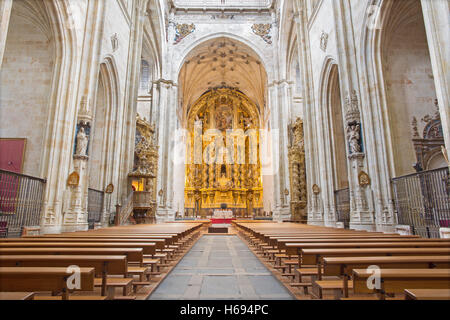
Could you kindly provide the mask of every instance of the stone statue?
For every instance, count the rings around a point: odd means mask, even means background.
[[[87,148],[89,139],[87,135],[86,136],[84,127],[81,127],[77,135],[77,140],[76,155],[81,156],[87,156]]]
[[[359,153],[361,152],[360,139],[360,125],[358,124],[353,124],[355,125],[350,125],[347,129],[347,136],[349,143],[351,153]]]

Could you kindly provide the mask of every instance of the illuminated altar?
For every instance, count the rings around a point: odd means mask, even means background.
[[[185,188],[185,208],[194,215],[204,217],[210,215],[224,203],[237,217],[252,216],[254,209],[263,208],[262,200],[263,196],[260,155],[260,116],[257,106],[238,90],[230,88],[219,88],[208,91],[191,107],[187,119],[189,135],[187,143],[187,150]]]

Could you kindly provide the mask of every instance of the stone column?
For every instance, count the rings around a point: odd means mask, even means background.
[[[145,12],[148,1],[142,0],[137,0],[132,2],[133,5],[131,30],[128,51],[128,64],[126,72],[126,77],[127,81],[125,87],[125,105],[123,109],[122,135],[120,143],[121,160],[120,165],[119,180],[120,182],[117,187],[117,193],[120,200],[125,200],[129,195],[131,191],[128,180],[128,174],[133,170],[134,160],[136,125],[137,101],[139,86],[140,68],[144,30],[144,22],[147,17]]]
[[[354,229],[369,230],[375,230],[375,215],[372,188],[370,183],[363,185],[360,180],[361,176],[368,176],[367,160],[364,150],[364,134],[363,134],[359,100],[360,93],[358,74],[358,66],[356,56],[356,49],[352,21],[351,6],[349,0],[337,0],[332,2],[333,6],[338,54],[338,59],[340,68],[340,84],[342,92],[347,93],[347,99],[345,105],[343,104],[343,114],[345,118],[344,127],[347,133],[347,147],[349,175],[350,201],[351,212],[350,215],[350,228]]]
[[[67,180],[70,173],[84,167],[73,158],[73,154],[76,128],[78,121],[78,108],[90,108],[87,102],[96,88],[96,81],[98,74],[98,58],[103,21],[104,1],[91,1],[86,8],[86,21],[85,28],[79,33],[84,33],[85,37],[81,45],[76,46],[69,33],[71,29],[61,28],[62,36],[67,41],[57,42],[61,45],[63,55],[55,67],[55,79],[61,79],[55,83],[55,90],[52,94],[52,110],[49,122],[49,134],[45,137],[46,141],[43,162],[47,165],[42,174],[47,177],[47,184],[44,201],[43,212],[41,222],[41,233],[60,233],[64,228],[65,220],[70,222],[70,224],[80,222],[78,214],[70,217],[71,213],[87,210],[87,188],[78,190],[67,187]],[[86,185],[81,175],[80,182]],[[73,194],[76,200],[71,201]],[[65,219],[65,214],[70,214]],[[81,221],[82,229],[84,221]],[[64,230],[69,231],[70,227]],[[54,3],[59,6],[59,2]]]
[[[13,0],[1,0],[0,3],[0,70],[1,70],[4,52],[5,52],[7,38],[8,34],[9,24],[11,13]]]
[[[89,158],[87,154],[87,150],[88,142],[85,143],[86,145],[83,152],[79,152],[80,138],[77,138],[76,143],[76,150],[73,159],[73,165],[74,173],[77,173],[79,177],[79,181],[77,185],[71,186],[70,199],[70,205],[68,209],[64,214],[61,232],[65,232],[84,231],[88,229],[87,194],[89,181],[88,162]],[[86,114],[79,122],[77,126],[78,132],[82,129],[89,128],[93,118]],[[90,139],[90,132],[86,138],[89,142]]]
[[[175,131],[177,118],[176,109],[176,99],[177,92],[175,83],[170,80],[159,79],[160,91],[160,102],[159,106],[160,110],[158,123],[159,127],[158,139],[159,145],[159,158],[158,185],[158,205],[156,215],[158,222],[162,222],[170,220],[174,220],[176,208],[173,208],[174,191],[173,187],[174,161],[174,155]]]
[[[318,161],[316,152],[317,148],[316,145],[317,141],[314,123],[315,115],[314,102],[314,91],[312,85],[312,74],[309,36],[307,24],[308,22],[308,14],[305,6],[305,2],[300,0],[295,0],[294,5],[294,14],[295,26],[297,34],[297,40],[301,74],[303,86],[302,88],[303,98],[304,132],[305,160],[306,168],[308,199],[307,209],[308,215],[308,224],[315,225],[323,225],[324,223],[322,202],[319,194],[312,193],[312,186],[319,183],[321,177],[317,174],[318,170]]]
[[[280,99],[281,94],[278,82],[275,81],[269,85],[269,109],[271,110],[270,119],[271,126],[270,130],[270,139],[272,139],[272,144],[273,148],[272,159],[274,195],[274,203],[273,216],[274,220],[280,221],[290,219],[289,197],[284,193],[289,184],[289,180],[285,180],[290,178],[286,171],[288,168],[287,145],[287,140],[285,140],[285,135],[287,138],[287,126],[283,129],[283,116],[287,114],[284,110],[282,100]],[[284,133],[286,130],[286,136]]]

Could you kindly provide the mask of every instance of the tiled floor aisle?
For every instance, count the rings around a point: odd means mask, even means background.
[[[149,299],[154,300],[176,300],[181,299],[196,300],[236,299],[249,300],[268,300],[272,299],[283,300],[293,299],[286,288],[280,283],[237,236],[206,235],[201,238],[184,258],[180,262],[154,292]]]

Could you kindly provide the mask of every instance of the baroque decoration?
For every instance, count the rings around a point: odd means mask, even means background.
[[[358,97],[355,90],[346,98],[345,109],[346,132],[349,149],[350,154],[358,154],[362,153],[361,126],[361,123]]]
[[[261,37],[266,43],[271,44],[272,44],[272,36],[270,35],[272,27],[272,24],[254,24],[252,27],[252,31],[257,35]]]
[[[185,196],[185,207],[188,214],[205,216],[213,210],[218,209],[224,204],[238,216],[252,215],[253,209],[262,209],[262,186],[259,139],[259,128],[260,118],[258,108],[250,99],[237,89],[225,87],[212,89],[207,92],[190,108],[187,119],[189,135],[187,140]]]
[[[146,121],[146,119],[141,119],[137,114],[136,125],[135,152],[135,164],[133,172],[129,174],[133,190],[133,215],[137,223],[146,221],[147,217],[154,217],[156,209],[156,185],[155,181],[158,168],[158,148],[154,142],[155,126]]]
[[[361,171],[358,176],[358,178],[359,186],[364,187],[369,186],[371,184],[371,180],[369,176],[366,172],[362,171]]]
[[[303,122],[301,118],[297,118],[297,120],[289,126],[290,144],[288,151],[290,180],[291,198],[291,210],[294,220],[306,220],[307,218],[306,208],[307,202],[307,195],[306,172],[305,162],[304,139]]]
[[[435,156],[441,152],[441,148],[445,145],[443,134],[443,130],[440,115],[438,102],[436,98],[435,103],[436,112],[433,116],[427,115],[420,120],[425,125],[421,136],[418,130],[418,122],[416,117],[413,117],[412,125],[413,135],[413,139],[412,139],[416,153],[417,163],[415,166],[416,170],[420,171],[429,169],[429,161]]]
[[[73,187],[77,187],[79,185],[80,177],[78,173],[79,172],[73,171],[69,176],[67,182],[68,186]]]
[[[175,35],[174,43],[175,45],[181,42],[187,36],[195,31],[196,27],[194,24],[176,24],[175,27],[176,34]]]

